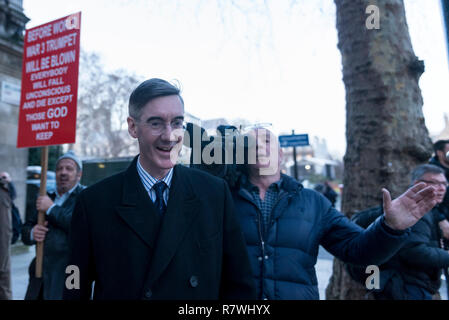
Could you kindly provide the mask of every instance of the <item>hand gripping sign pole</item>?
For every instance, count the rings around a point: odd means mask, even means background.
[[[76,116],[79,62],[81,12],[73,14],[27,30],[25,34],[22,73],[21,100],[19,114],[17,147],[41,147],[41,181],[39,195],[43,197],[46,193],[46,185],[48,162],[48,146],[75,142],[76,130]],[[36,251],[35,269],[31,265],[30,281],[25,298],[27,300],[33,300],[42,298],[44,242],[37,242]],[[45,212],[38,212],[38,225],[45,225]]]

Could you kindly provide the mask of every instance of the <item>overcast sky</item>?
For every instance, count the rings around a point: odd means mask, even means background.
[[[345,151],[345,94],[341,71],[341,56],[337,48],[337,32],[335,26],[335,6],[332,0],[299,1],[294,5],[292,0],[236,1],[240,7],[232,6],[228,0],[126,0],[63,0],[23,0],[24,12],[31,20],[26,27],[30,28],[79,11],[82,11],[81,48],[99,53],[106,68],[110,70],[122,68],[146,78],[158,77],[168,80],[177,79],[181,83],[187,111],[203,119],[222,117],[229,118],[245,118],[253,122],[272,122],[276,131],[306,133],[326,139],[330,150],[342,156]],[[444,126],[443,113],[449,111],[449,70],[440,0],[405,0],[408,25],[415,54],[425,62],[426,70],[420,81],[424,102],[424,114],[430,133],[441,131]]]

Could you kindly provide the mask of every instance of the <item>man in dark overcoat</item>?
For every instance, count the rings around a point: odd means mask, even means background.
[[[150,79],[140,84],[132,93],[129,100],[128,132],[138,140],[140,152],[127,170],[97,183],[82,192],[77,201],[71,227],[71,251],[70,264],[74,266],[73,286],[65,290],[65,299],[153,299],[255,299],[254,285],[243,236],[235,216],[231,194],[225,181],[200,171],[175,164],[181,147],[184,133],[184,102],[177,87],[161,79]],[[79,271],[79,287],[74,278]]]

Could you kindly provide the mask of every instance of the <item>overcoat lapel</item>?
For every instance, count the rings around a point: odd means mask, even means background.
[[[126,225],[142,239],[149,247],[154,248],[157,234],[160,226],[160,218],[155,208],[138,175],[136,166],[137,160],[136,156],[133,161],[125,173],[124,178],[122,198],[121,205],[117,206],[116,209],[117,214],[125,221]]]
[[[174,169],[173,179],[171,184],[167,209],[162,222],[152,260],[150,266],[148,276],[146,283],[148,287],[151,287],[152,283],[159,278],[175,254],[187,231],[191,229],[191,225],[198,213],[199,200],[194,193],[192,186],[188,180],[186,169],[180,165],[176,165]]]

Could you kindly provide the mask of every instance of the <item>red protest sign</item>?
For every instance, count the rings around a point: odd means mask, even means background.
[[[21,97],[19,116],[17,148],[44,146],[75,142],[76,128],[76,116],[78,81],[78,72],[80,45],[80,34],[81,12],[26,30],[24,45]]]

